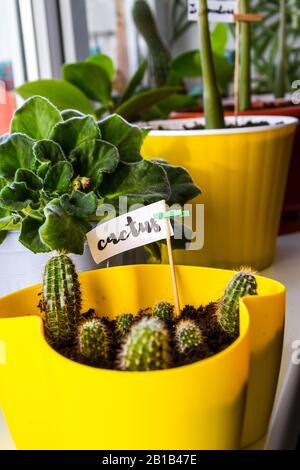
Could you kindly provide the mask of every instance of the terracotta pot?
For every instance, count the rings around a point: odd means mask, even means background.
[[[287,183],[281,220],[280,230],[280,234],[287,233],[291,233],[296,231],[300,231],[300,123],[297,128],[292,154]],[[300,105],[285,105],[267,108],[268,107],[263,106],[261,101],[253,102],[253,109],[239,113],[242,115],[276,115],[296,117],[296,118],[300,119]],[[173,119],[198,118],[203,116],[203,112],[199,111],[200,112],[192,112],[174,113],[172,116]],[[232,112],[227,112],[226,115],[232,115]]]

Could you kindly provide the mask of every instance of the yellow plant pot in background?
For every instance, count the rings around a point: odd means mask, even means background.
[[[0,340],[5,347],[6,364],[3,356],[0,368],[0,404],[18,449],[235,449],[239,447],[243,425],[245,432],[243,444],[254,442],[265,433],[274,396],[279,367],[284,314],[284,286],[274,281],[258,277],[258,296],[241,299],[240,337],[226,350],[208,359],[186,366],[168,370],[148,372],[124,372],[98,369],[78,364],[61,356],[46,343],[37,305],[39,285],[0,299]],[[115,316],[125,311],[137,312],[162,299],[173,301],[169,267],[148,265],[111,268],[80,274],[85,310],[94,306],[97,314]],[[195,306],[219,299],[233,273],[229,271],[192,267],[176,267],[181,305],[188,303]],[[249,388],[245,415],[245,398],[248,378]],[[249,316],[250,320],[250,349],[248,338]],[[249,351],[251,360],[249,377]]]
[[[152,131],[146,139],[142,150],[145,158],[159,158],[167,160],[172,164],[185,166],[202,190],[202,194],[192,202],[205,205],[205,218],[204,229],[205,235],[204,248],[199,251],[176,251],[175,256],[176,264],[232,268],[236,268],[242,265],[249,265],[259,270],[268,267],[273,260],[288,171],[294,135],[298,120],[293,118],[276,116],[239,117],[239,123],[268,121],[269,126],[201,131],[182,131],[182,124],[192,128],[195,122],[203,123],[203,119],[196,119],[154,122],[154,126],[168,127],[174,131]],[[228,124],[233,123],[234,118],[227,118]],[[167,262],[166,249],[162,255]]]

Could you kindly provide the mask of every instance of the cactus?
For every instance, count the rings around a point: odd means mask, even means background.
[[[153,72],[156,86],[159,87],[165,85],[168,79],[171,56],[160,35],[152,12],[149,6],[145,0],[136,0],[133,9],[133,16],[136,27],[146,42],[150,52],[153,64]]]
[[[40,305],[44,315],[46,335],[50,343],[58,347],[70,345],[75,340],[77,323],[80,317],[81,305],[81,293],[78,278],[75,267],[71,259],[65,255],[59,255],[50,259],[45,267],[43,283],[42,299]]]
[[[121,315],[116,319],[116,327],[117,331],[121,337],[123,337],[128,333],[134,322],[134,317],[132,314],[128,313],[125,313]]]
[[[174,306],[167,302],[159,302],[154,306],[153,311],[153,315],[163,321],[167,323],[170,323],[174,318]]]
[[[109,348],[109,343],[107,329],[104,323],[99,319],[95,318],[90,320],[87,320],[80,325],[79,330],[78,337],[79,351],[81,355],[90,362],[94,364],[97,364],[105,362],[108,360]]]
[[[200,329],[197,325],[193,320],[181,320],[177,325],[175,334],[176,342],[178,349],[180,353],[184,353],[188,352],[197,348],[203,343],[203,339],[202,334]]]
[[[257,294],[257,284],[255,276],[255,273],[248,269],[243,269],[235,275],[229,283],[221,300],[217,312],[217,318],[220,328],[231,337],[237,337],[239,330],[239,301],[241,297]]]
[[[171,362],[170,348],[168,332],[164,325],[159,319],[153,317],[151,318],[144,318],[139,322],[133,326],[127,338],[122,347],[119,357],[119,365],[122,370],[131,371],[148,371],[152,370],[165,369],[169,367]]]

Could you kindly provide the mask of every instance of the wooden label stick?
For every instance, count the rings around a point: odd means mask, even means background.
[[[235,122],[236,126],[238,125],[239,103],[239,86],[240,82],[239,78],[240,72],[241,47],[241,22],[249,22],[247,23],[255,22],[259,22],[263,20],[263,15],[258,14],[244,13],[240,13],[240,1],[238,0],[237,5],[237,11],[234,15],[234,20],[236,23],[236,33],[235,56],[235,60],[234,83],[234,110]]]
[[[173,257],[171,238],[170,230],[169,221],[168,219],[165,219],[166,224],[167,240],[167,246],[169,262],[171,273],[173,292],[174,295],[175,309],[176,316],[179,316],[181,311],[180,306],[178,291],[177,279],[176,278],[175,267]]]
[[[235,123],[237,126],[238,122],[237,122],[239,111],[239,91],[240,59],[240,23],[238,20],[236,23],[236,34],[235,55],[235,60],[234,81],[234,109]]]
[[[165,219],[166,226],[165,231],[166,235],[167,247],[170,268],[171,274],[172,284],[174,299],[175,310],[176,316],[179,316],[181,311],[179,298],[177,281],[175,269],[175,264],[174,264],[172,247],[171,238],[170,223],[169,218],[180,217],[182,218],[190,216],[190,211],[178,210],[173,210],[167,211],[153,215],[157,220]]]
[[[246,13],[244,14],[240,13],[236,13],[234,16],[234,20],[237,22],[259,22],[263,20],[264,16],[259,14],[254,14]]]

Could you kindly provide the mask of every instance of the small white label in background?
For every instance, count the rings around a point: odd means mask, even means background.
[[[234,16],[237,12],[238,4],[237,0],[208,0],[207,4],[208,8],[208,18],[211,23],[235,23]],[[199,9],[199,4],[198,0],[188,0],[188,19],[191,21],[198,21],[199,17],[198,15]]]
[[[166,201],[160,201],[155,203],[128,213],[99,225],[93,230],[87,234],[87,239],[94,261],[98,264],[118,254],[167,238],[169,228],[171,236],[173,236],[173,229],[168,219],[157,220],[154,216],[159,213],[166,211]]]

